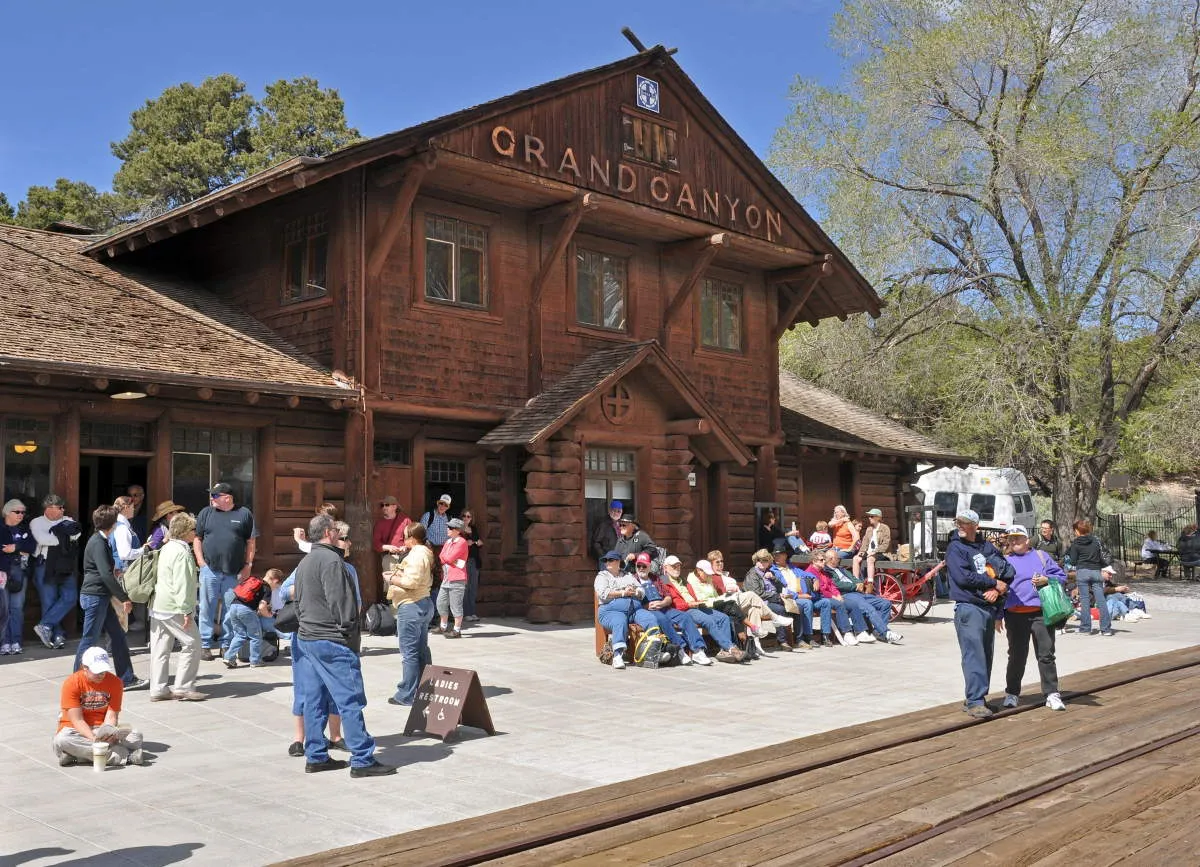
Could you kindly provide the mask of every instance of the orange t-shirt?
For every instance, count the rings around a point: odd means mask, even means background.
[[[82,709],[83,719],[93,728],[103,725],[107,710],[111,709],[115,712],[120,712],[124,687],[119,677],[107,672],[100,683],[94,683],[88,679],[86,671],[81,669],[67,678],[62,687],[60,704],[62,709],[58,730],[71,725],[66,712],[73,707]]]
[[[848,520],[838,526],[833,536],[832,544],[836,548],[846,551],[850,550],[854,544],[853,530],[850,521]]]

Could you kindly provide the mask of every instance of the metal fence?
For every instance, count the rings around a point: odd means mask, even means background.
[[[1140,559],[1141,547],[1148,531],[1155,531],[1159,540],[1174,547],[1183,527],[1200,522],[1200,493],[1198,493],[1196,503],[1171,514],[1098,514],[1094,533],[1108,548],[1113,557],[1127,562],[1134,562]]]

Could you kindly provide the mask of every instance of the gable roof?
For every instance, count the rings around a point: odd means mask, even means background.
[[[872,286],[723,117],[662,45],[657,46],[619,60],[554,80],[402,130],[367,139],[320,158],[295,157],[185,205],[127,227],[89,244],[84,252],[98,256],[107,251],[111,258],[227,216],[234,212],[341,173],[383,159],[408,156],[437,145],[438,137],[486,120],[637,69],[664,70],[698,109],[698,113],[728,144],[733,157],[743,171],[772,196],[811,249],[803,252],[832,256],[833,276],[826,277],[803,311],[793,321],[862,312],[878,315],[882,302]],[[154,231],[169,225],[170,231]]]
[[[0,224],[0,296],[5,299],[6,315],[0,319],[0,369],[114,378],[174,385],[199,386],[342,399],[348,394],[319,363],[301,353],[260,322],[204,290],[175,281],[165,281],[96,262],[80,253],[86,239]]]
[[[619,346],[593,353],[550,387],[533,398],[504,422],[479,440],[479,444],[497,448],[508,445],[531,447],[550,438],[595,397],[643,364],[661,374],[660,393],[666,401],[673,395],[685,404],[690,412],[709,422],[711,432],[697,437],[700,441],[712,440],[712,448],[704,448],[706,455],[718,448],[743,466],[753,459],[753,455],[695,388],[665,352],[656,340]]]
[[[804,380],[785,370],[780,369],[780,399],[783,429],[788,442],[829,448],[858,450],[927,459],[937,462],[964,465],[971,462],[970,458],[956,454],[941,444],[922,434]]]

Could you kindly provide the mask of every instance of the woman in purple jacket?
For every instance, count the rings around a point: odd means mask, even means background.
[[[1021,684],[1025,671],[1031,636],[1037,661],[1046,707],[1056,711],[1066,710],[1059,691],[1055,655],[1055,630],[1047,626],[1043,619],[1038,588],[1046,585],[1050,579],[1066,584],[1067,575],[1051,556],[1043,551],[1031,549],[1029,536],[1025,528],[1015,524],[1007,534],[1008,550],[1006,558],[1016,572],[1005,598],[1004,608],[996,624],[996,631],[1008,633],[1008,660],[1004,708],[1018,707]]]

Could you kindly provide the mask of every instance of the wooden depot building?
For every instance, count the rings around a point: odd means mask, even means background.
[[[657,543],[690,560],[718,546],[740,567],[754,546],[757,511],[773,503],[786,520],[804,520],[863,494],[892,515],[902,504],[895,492],[917,458],[953,460],[928,440],[909,450],[831,434],[813,439],[782,408],[778,340],[794,324],[880,310],[873,288],[715,110],[662,46],[316,159],[295,158],[180,208],[100,238],[0,227],[0,285],[9,307],[0,329],[0,419],[5,445],[4,490],[33,502],[52,489],[67,496],[72,514],[86,513],[133,482],[146,484],[150,505],[169,497],[197,509],[211,481],[231,481],[254,510],[262,537],[257,563],[290,567],[298,556],[291,534],[324,499],[343,504],[355,531],[366,599],[378,597],[375,558],[365,551],[378,500],[393,493],[415,518],[443,492],[473,511],[485,543],[480,612],[561,621],[589,619],[595,562],[586,539],[610,498],[622,499]]]

